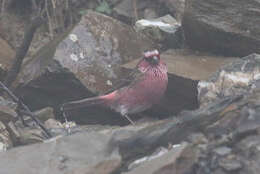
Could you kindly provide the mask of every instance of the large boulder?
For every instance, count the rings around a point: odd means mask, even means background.
[[[107,135],[92,132],[94,133],[84,133],[78,134],[71,136],[62,138],[54,139],[51,141],[44,143],[27,146],[13,149],[5,153],[0,153],[0,163],[1,173],[10,174],[16,174],[20,173],[33,174],[37,173],[40,174],[50,173],[61,174],[69,173],[74,174],[93,174],[91,173],[102,174],[110,173],[113,171],[119,166],[121,162],[121,158],[116,149],[110,150],[108,144],[111,137]]]
[[[257,0],[248,1],[244,0],[237,1],[237,0],[186,0],[184,17],[183,18],[183,25],[186,41],[189,46],[195,49],[208,51],[223,55],[244,56],[255,52],[260,54],[260,2]]]
[[[0,39],[0,79],[2,80],[4,77],[7,71],[8,71],[12,64],[13,59],[15,55],[15,52],[14,51],[6,41],[1,38]]]

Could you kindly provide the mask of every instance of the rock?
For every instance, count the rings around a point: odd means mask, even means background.
[[[112,148],[112,150],[108,151],[108,143],[111,137],[107,135],[91,132],[93,133],[81,133],[66,137],[59,138],[45,143],[38,144],[12,149],[10,151],[0,154],[0,164],[1,172],[8,174],[25,173],[32,174],[39,173],[37,174],[50,173],[63,174],[67,173],[76,174],[90,174],[94,173],[99,174],[104,174],[113,172],[119,166],[121,162],[121,158],[116,148]]]
[[[69,100],[75,100],[91,96],[95,93],[101,93],[112,88],[115,82],[123,76],[120,70],[119,65],[131,60],[141,57],[144,50],[151,49],[154,45],[151,41],[144,36],[137,33],[127,25],[123,24],[116,20],[101,14],[93,12],[89,12],[81,18],[81,22],[74,27],[72,31],[68,31],[41,50],[32,60],[26,62],[18,79],[16,93],[20,95],[25,103],[31,106],[33,110],[48,106],[52,106],[57,107],[59,104]]]
[[[154,19],[158,17],[158,16],[155,11],[154,9],[150,8],[146,8],[144,11],[144,19],[149,19],[147,20],[152,19]]]
[[[3,98],[5,97],[0,96],[0,105],[2,106],[6,106],[14,110],[17,108],[17,103],[14,102],[8,99]]]
[[[46,139],[45,135],[42,130],[37,125],[36,127],[35,122],[26,120],[26,124],[29,126],[24,126],[21,122],[20,120],[19,120],[14,123],[15,122],[10,122],[7,124],[8,130],[12,139],[14,146],[26,145],[36,143],[42,142]]]
[[[242,166],[240,162],[240,161],[232,159],[224,159],[222,160],[221,160],[219,164],[221,164],[219,165],[225,169],[225,170],[230,172],[232,171],[236,171],[242,168]]]
[[[18,115],[15,110],[16,110],[17,104],[9,100],[2,97],[0,97],[0,121],[4,122],[5,123],[9,123],[11,121],[16,121],[18,119]]]
[[[106,173],[144,173],[144,171],[150,171],[155,174],[169,174],[176,170],[176,174],[195,173],[203,173],[223,174],[229,172],[235,172],[255,174],[259,167],[260,155],[259,144],[260,117],[258,117],[260,102],[260,90],[253,90],[243,95],[234,96],[227,96],[206,105],[196,110],[181,112],[177,117],[178,121],[172,118],[148,123],[142,123],[135,126],[120,127],[98,126],[89,126],[87,129],[82,127],[81,132],[74,135],[62,137],[58,136],[44,143],[13,149],[0,155],[0,167],[4,173],[16,173],[17,170],[26,173],[35,173],[36,170],[41,171],[58,173],[97,173],[97,171],[103,172],[108,168]],[[173,144],[179,144],[187,139],[191,139],[191,143],[171,146]],[[222,137],[227,137],[224,142]],[[129,168],[129,172],[124,170]]]
[[[40,110],[34,112],[34,113],[40,121],[44,122],[49,119],[54,119],[55,117],[53,111],[54,113],[53,108],[49,107],[45,107],[47,108],[44,108]]]
[[[114,13],[118,16],[126,20],[127,21],[131,21],[135,19],[136,18],[133,6],[133,1],[131,0],[126,0],[119,2],[113,9]],[[138,16],[142,18],[143,14],[143,9],[148,7],[150,6],[152,2],[149,0],[144,0],[142,1],[136,1],[136,5]]]
[[[47,107],[42,109],[41,109],[34,112],[33,114],[42,122],[44,122],[49,119],[54,119],[55,117],[53,108],[49,107]],[[24,118],[25,122],[28,124],[32,124],[36,123],[31,119],[31,117],[25,115]]]
[[[152,42],[144,36],[136,33],[128,26],[121,23],[109,17],[93,12],[89,12],[83,17],[81,21],[72,31],[69,35],[58,47],[55,54],[54,59],[60,63],[65,68],[72,72],[81,83],[94,93],[100,92],[104,92],[113,86],[115,79],[120,78],[120,71],[118,65],[122,64],[142,56],[143,51],[153,47]]]
[[[20,133],[17,128],[15,124],[13,123],[15,122],[9,122],[7,125],[9,134],[10,134],[12,141],[14,145],[14,146],[18,144],[19,144],[19,137],[21,136]]]
[[[183,143],[179,145],[175,147],[174,147],[168,151],[166,150],[160,151],[155,155],[149,157],[145,157],[141,159],[139,159],[133,162],[134,163],[136,164],[139,163],[139,166],[135,168],[128,172],[123,173],[126,174],[141,174],[145,173],[164,174],[169,173],[166,171],[174,171],[178,170],[177,167],[178,166],[177,162],[182,156],[184,152],[187,148],[188,144],[187,143]]]
[[[0,39],[0,79],[3,80],[4,76],[5,76],[7,71],[8,71],[12,64],[15,54],[14,50],[13,50],[7,42],[1,38]]]
[[[131,170],[137,168],[141,165],[148,163],[154,159],[159,158],[169,152],[170,151],[166,148],[164,147],[160,147],[156,149],[155,152],[153,152],[150,156],[146,156],[142,158],[138,159],[134,161],[128,165],[128,170]],[[180,146],[181,145],[177,145],[175,146]],[[177,149],[178,151],[178,147],[175,150]]]
[[[0,121],[0,152],[4,152],[5,151],[13,146],[13,143],[11,139],[10,135],[6,128],[7,127],[3,124],[4,123]]]
[[[0,105],[0,121],[5,122],[3,123],[8,123],[10,121],[16,121],[18,119],[18,115],[17,114],[14,110],[7,106],[4,106]]]
[[[185,0],[161,0],[161,3],[164,3],[166,7],[167,8],[168,8],[171,13],[172,14],[173,14],[175,18],[176,18],[179,23],[180,21],[181,23],[184,12],[185,6]]]
[[[242,156],[240,162],[241,162],[243,167],[241,171],[241,172],[245,173],[256,174],[259,172],[260,168],[259,164],[260,160],[260,147],[259,149],[260,141],[259,140],[260,136],[258,135],[254,135],[256,136],[248,136],[244,138],[241,142],[237,143],[236,148],[237,146],[238,151],[242,152],[241,155]]]
[[[170,48],[177,48],[181,47],[182,41],[182,39],[181,24],[175,20],[172,16],[168,15],[155,19],[142,19],[137,21],[135,25],[137,31],[141,32],[149,36],[158,43],[164,44],[163,45],[163,47]]]
[[[17,140],[16,145],[25,145],[37,143],[43,142],[45,139],[45,138],[41,129],[37,128],[28,127],[16,126],[16,128],[19,133],[19,137],[16,137]]]
[[[201,132],[206,135],[206,127],[210,126],[218,120],[224,116],[218,114],[228,107],[234,102],[242,98],[240,97],[233,97],[222,99],[221,101],[217,101],[203,108],[193,111],[187,112],[183,112],[177,116],[179,121],[175,121],[176,119],[171,118],[160,121],[154,123],[149,125],[141,130],[133,131],[127,134],[122,130],[120,130],[120,133],[118,132],[119,135],[115,136],[111,144],[118,144],[123,158],[130,160],[137,156],[149,151],[149,152],[156,147],[161,146],[166,146],[169,144],[177,144],[187,139],[188,136],[195,132],[199,130],[205,130]],[[119,136],[123,134],[125,136]]]
[[[231,149],[227,147],[224,146],[222,147],[217,148],[213,151],[215,151],[215,153],[221,156],[225,156],[231,153]]]
[[[185,7],[185,11],[182,23],[187,44],[194,49],[207,51],[228,56],[246,56],[255,52],[260,54],[260,24],[259,20],[260,14],[260,5],[259,1],[255,0],[249,2],[247,1],[240,1],[232,0],[228,1],[222,0],[186,0]]]
[[[45,127],[48,129],[63,128],[63,127],[62,123],[57,120],[51,118],[47,120],[44,122]]]
[[[259,100],[260,98],[259,89],[248,90],[245,94],[245,92],[240,93],[237,90],[235,95],[239,95],[242,97],[219,113],[221,115],[221,119],[217,121],[213,124],[209,126],[204,130],[206,137],[211,140],[207,148],[201,150],[203,151],[200,156],[204,156],[199,162],[199,171],[212,171],[218,169],[217,171],[224,171],[224,173],[232,173],[230,172],[256,174],[259,170],[260,152],[258,149],[259,143],[259,134],[260,126],[259,107],[260,105]],[[257,61],[256,63],[252,57],[253,62],[245,65],[244,69],[244,73],[249,72],[247,68],[253,71],[255,70],[253,65],[257,65]],[[240,64],[233,64],[231,69],[235,67],[240,70]],[[238,84],[236,89],[242,88]]]
[[[201,106],[208,103],[226,96],[236,95],[245,93],[255,87],[254,82],[258,80],[260,76],[259,77],[260,67],[259,69],[260,61],[260,55],[256,54],[252,54],[248,56],[241,59],[234,60],[234,61],[222,67],[207,80],[203,80],[199,82],[198,87],[198,98]]]
[[[207,144],[208,142],[207,138],[201,133],[194,133],[192,134],[188,137],[190,141],[194,144]]]

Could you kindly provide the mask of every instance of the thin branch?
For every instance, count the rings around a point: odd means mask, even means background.
[[[53,29],[51,17],[48,9],[48,0],[45,0],[45,9],[48,21],[49,32],[50,34],[51,39],[53,39],[54,35],[54,30]]]
[[[37,8],[37,4],[35,0],[31,0],[32,6],[33,11],[37,11],[38,7]]]
[[[20,106],[36,124],[41,128],[48,138],[49,138],[53,137],[51,135],[48,131],[44,126],[30,110],[23,102],[10,91],[0,80],[0,88],[1,88],[11,97],[14,102],[18,103],[19,106],[20,104]]]
[[[3,17],[5,13],[5,6],[6,0],[2,0],[1,7],[1,17]]]
[[[138,16],[137,2],[137,0],[133,0],[132,3],[133,1],[133,7],[135,19],[135,23],[137,21],[139,17]]]

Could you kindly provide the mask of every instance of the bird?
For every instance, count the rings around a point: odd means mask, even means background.
[[[165,63],[161,59],[160,54],[158,50],[153,50],[144,52],[143,57],[137,64],[133,71],[129,74],[128,78],[124,79],[120,86],[112,92],[103,95],[65,103],[61,106],[62,112],[84,107],[90,107],[96,105],[109,108],[125,117],[132,125],[136,124],[130,119],[129,114],[134,114],[142,112],[150,108],[155,104],[159,103],[161,98],[163,97],[167,88],[168,82],[167,67]]]

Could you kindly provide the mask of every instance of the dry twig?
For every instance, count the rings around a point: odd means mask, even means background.
[[[14,102],[18,103],[19,107],[24,110],[27,115],[30,116],[31,119],[41,128],[48,138],[51,138],[52,137],[50,133],[48,131],[44,126],[36,117],[24,103],[9,90],[0,80],[0,88],[1,88],[11,97]],[[21,114],[20,116],[23,121],[23,117]],[[21,113],[23,113],[23,112],[21,109]]]

